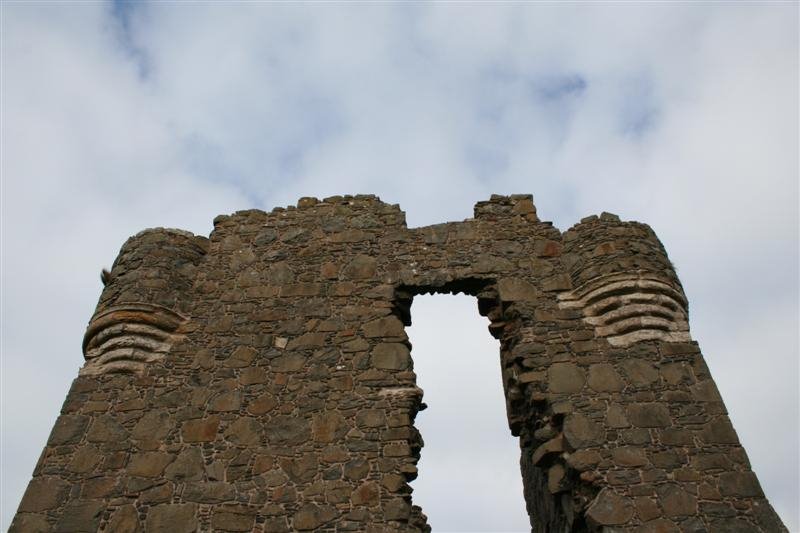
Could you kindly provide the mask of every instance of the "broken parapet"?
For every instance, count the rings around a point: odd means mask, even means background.
[[[498,338],[509,428],[520,440],[523,496],[533,531],[784,531],[783,526],[764,497],[696,343],[689,336],[687,299],[663,248],[649,227],[606,214],[589,218],[564,233],[538,218],[530,195],[496,196],[476,206],[473,220],[408,229],[401,209],[368,195],[300,199],[297,206],[265,212],[254,209],[218,217],[209,239],[174,230],[147,230],[124,244],[84,338],[86,363],[71,388],[11,527],[11,531],[261,531],[429,531],[423,509],[412,504],[411,488],[423,442],[413,420],[423,406],[406,331],[414,294],[463,292],[477,297],[479,311],[490,319],[490,333]]]

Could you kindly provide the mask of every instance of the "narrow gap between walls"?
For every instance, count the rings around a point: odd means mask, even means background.
[[[411,354],[418,384],[424,391],[423,402],[429,407],[417,415],[415,424],[425,442],[418,465],[419,477],[412,482],[414,504],[420,506],[434,532],[517,532],[530,531],[529,519],[526,513],[519,462],[520,453],[518,439],[512,436],[508,428],[500,370],[499,343],[488,332],[489,321],[478,314],[477,299],[470,295],[415,295],[411,311],[412,325],[406,329],[413,347]]]

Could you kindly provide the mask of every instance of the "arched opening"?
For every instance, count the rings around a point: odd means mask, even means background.
[[[507,532],[530,531],[529,517],[526,513],[519,462],[520,452],[518,439],[509,432],[500,368],[499,343],[486,331],[490,321],[478,314],[474,296],[438,294],[414,296],[412,310],[413,325],[406,329],[413,347],[412,353],[418,386],[424,390],[423,400],[430,408],[418,414],[415,424],[425,442],[418,465],[419,476],[413,483],[413,504],[421,506],[433,531],[478,531]]]

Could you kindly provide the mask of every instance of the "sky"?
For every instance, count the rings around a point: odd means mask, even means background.
[[[689,298],[692,337],[698,341],[765,492],[791,531],[800,531],[798,473],[800,405],[798,399],[798,3],[417,3],[0,2],[1,328],[0,529],[7,528],[72,380],[82,363],[81,338],[100,294],[99,269],[110,266],[125,238],[147,227],[177,227],[208,236],[216,214],[294,204],[301,196],[372,193],[405,209],[410,227],[469,218],[474,204],[494,194],[533,193],[540,217],[565,230],[585,216],[606,211],[650,224],[664,243]],[[431,407],[418,418],[426,441],[415,493],[436,531],[487,531],[518,481],[504,475],[517,465],[516,445],[504,428],[496,342],[489,338],[472,297],[417,297],[410,331],[419,378]],[[468,507],[476,517],[460,524],[444,491],[466,467],[483,491]],[[435,389],[476,397],[473,436],[441,429],[458,414],[443,401],[437,405]],[[468,458],[470,449],[508,450],[452,467],[439,457]],[[461,392],[442,361],[463,361]],[[453,337],[474,328],[486,341],[455,342]],[[508,531],[526,527],[509,514]]]

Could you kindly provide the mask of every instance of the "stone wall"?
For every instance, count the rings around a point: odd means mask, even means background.
[[[303,198],[296,207],[219,216],[209,240],[176,230],[147,229],[124,244],[84,338],[85,364],[72,386],[11,527],[12,532],[368,531],[429,531],[422,509],[412,504],[410,483],[416,476],[422,440],[413,423],[422,401],[404,327],[410,324],[410,304],[415,294],[461,292],[477,296],[479,312],[491,320],[490,331],[499,341],[509,428],[520,440],[524,498],[534,531],[784,531],[751,469],[697,345],[689,338],[687,300],[664,250],[651,228],[606,214],[588,218],[564,233],[538,218],[530,196],[518,195],[477,203],[474,219],[408,230],[403,211],[372,196]]]

